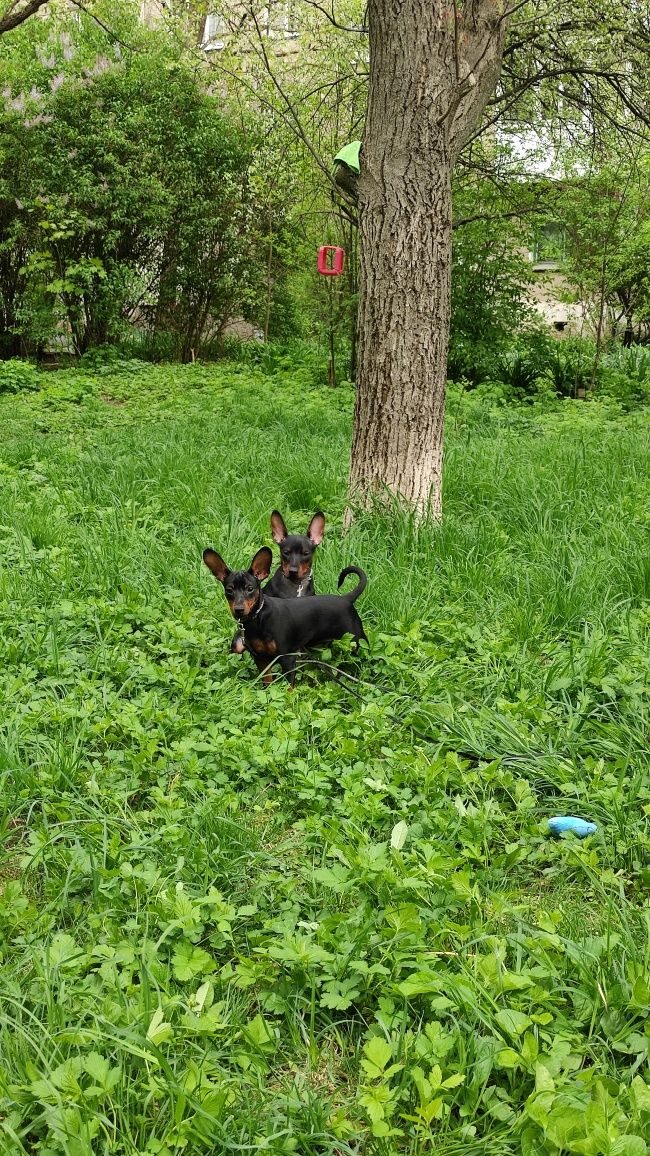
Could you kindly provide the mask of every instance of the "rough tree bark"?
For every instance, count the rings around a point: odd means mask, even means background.
[[[450,312],[451,221],[451,177],[456,156],[475,127],[499,77],[507,15],[504,0],[467,0],[462,7],[447,0],[369,0],[370,77],[368,109],[359,180],[359,218],[361,257],[357,390],[349,491],[351,503],[368,503],[374,494],[394,495],[421,514],[440,515],[444,401]]]

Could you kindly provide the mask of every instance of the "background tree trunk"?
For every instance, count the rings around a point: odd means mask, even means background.
[[[369,0],[370,86],[359,186],[359,219],[361,250],[357,392],[349,490],[351,502],[367,502],[373,494],[391,492],[421,514],[441,512],[443,422],[450,310],[451,220],[451,179],[455,157],[475,126],[499,75],[505,20],[499,0],[465,4],[461,13],[435,0]]]
[[[450,307],[451,223],[451,165],[448,146],[442,138],[430,152],[417,183],[404,183],[399,175],[387,198],[380,183],[367,179],[366,198],[360,217],[361,271],[357,388],[350,486],[351,495],[387,488],[424,512],[431,498],[435,509],[440,493],[445,383]],[[390,156],[381,159],[385,171],[391,168]]]

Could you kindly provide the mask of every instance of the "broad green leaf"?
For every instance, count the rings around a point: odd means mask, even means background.
[[[441,1087],[447,1089],[452,1089],[461,1085],[466,1082],[466,1075],[463,1073],[453,1073],[442,1082]]]
[[[84,1066],[85,1070],[100,1087],[105,1087],[110,1067],[109,1061],[98,1053],[92,1052],[84,1057]]]
[[[215,970],[216,965],[214,959],[204,950],[195,946],[188,941],[183,940],[176,947],[172,961],[172,965],[175,977],[181,982],[189,981],[199,975],[203,975]]]
[[[80,959],[83,954],[73,937],[66,933],[61,932],[53,936],[49,948],[48,955],[49,963],[53,966],[62,966],[67,965],[69,968],[75,961]]]
[[[214,998],[214,987],[211,981],[208,980],[199,987],[194,995],[190,998],[189,1002],[193,1012],[198,1015],[211,1006]]]
[[[429,1081],[434,1092],[441,1086],[442,1080],[442,1071],[439,1065],[435,1064],[431,1069],[429,1076]]]
[[[650,1087],[641,1076],[636,1075],[632,1081],[631,1088],[631,1095],[637,1111],[646,1111],[650,1112]]]
[[[444,987],[444,983],[439,976],[432,972],[417,972],[408,977],[397,985],[397,989],[401,994],[407,998],[421,994],[436,993],[440,992]]]
[[[392,830],[390,843],[392,848],[399,851],[404,846],[408,833],[408,824],[402,820],[395,825]]]
[[[521,1055],[525,1063],[532,1064],[537,1058],[539,1051],[539,1047],[536,1039],[532,1032],[527,1032],[524,1037],[521,1047]]]
[[[555,1089],[555,1083],[551,1074],[546,1066],[538,1062],[535,1067],[535,1088],[536,1092],[553,1092]]]
[[[500,1028],[507,1033],[513,1036],[517,1036],[523,1034],[532,1024],[531,1018],[523,1013],[513,1009],[504,1009],[496,1014],[495,1019]]]
[[[383,1071],[391,1057],[392,1053],[392,1047],[384,1038],[377,1036],[373,1036],[366,1044],[363,1049],[365,1058],[361,1060],[362,1065],[371,1077],[375,1078],[382,1075]]]
[[[648,1148],[646,1141],[638,1135],[629,1134],[619,1137],[612,1141],[609,1150],[609,1156],[647,1156]]]
[[[428,1126],[432,1120],[441,1118],[443,1109],[444,1102],[443,1097],[439,1096],[426,1103],[416,1108],[417,1116],[422,1118]]]
[[[152,1017],[146,1034],[148,1039],[157,1046],[172,1036],[172,1028],[170,1023],[164,1021],[164,1013],[162,1007],[158,1007]]]
[[[50,1077],[53,1084],[70,1099],[74,1099],[79,1097],[81,1093],[79,1078],[81,1074],[83,1061],[79,1056],[70,1058],[53,1070]]]
[[[585,1113],[582,1107],[563,1104],[559,1099],[550,1114],[546,1130],[546,1134],[560,1150],[566,1149],[573,1150],[573,1144],[579,1144],[585,1140],[589,1141],[590,1137],[585,1136],[586,1129]],[[587,1152],[590,1150],[588,1146],[583,1150]]]
[[[544,1092],[534,1093],[527,1098],[525,1112],[536,1123],[545,1129],[548,1121],[549,1114],[555,1098],[555,1091],[542,1091]]]
[[[244,1034],[247,1040],[257,1048],[264,1052],[273,1051],[276,1045],[276,1037],[272,1027],[267,1022],[259,1012],[246,1026],[244,1030]]]
[[[632,993],[632,1002],[637,1006],[646,1008],[650,1003],[650,987],[647,979],[643,976],[638,976],[634,983]]]

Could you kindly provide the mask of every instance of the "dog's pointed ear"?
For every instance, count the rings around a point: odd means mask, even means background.
[[[268,547],[262,547],[255,555],[251,563],[249,570],[260,582],[268,577],[271,569],[272,561],[272,550]]]
[[[324,537],[325,525],[325,518],[322,512],[317,511],[311,521],[307,531],[307,535],[316,547],[320,545]]]
[[[273,510],[271,514],[271,522],[272,536],[275,542],[279,544],[287,537],[287,528],[281,515],[277,510]]]
[[[203,561],[215,577],[223,584],[231,571],[217,552],[209,548],[203,551]]]

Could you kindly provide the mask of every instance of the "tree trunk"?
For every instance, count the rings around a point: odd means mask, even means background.
[[[393,495],[421,514],[441,515],[444,401],[449,330],[452,220],[451,179],[455,158],[475,126],[499,75],[505,22],[501,0],[467,0],[461,12],[437,0],[369,0],[370,69],[369,101],[359,183],[359,216],[361,259],[357,392],[349,490],[351,502],[368,503],[374,494]]]
[[[358,492],[386,488],[423,512],[431,501],[433,513],[438,511],[440,502],[445,381],[450,309],[451,223],[451,162],[443,142],[439,142],[429,171],[417,191],[404,186],[391,204],[376,186],[370,188],[361,217],[360,240],[363,254],[375,254],[371,261],[362,258],[356,407],[350,484],[352,498]]]

